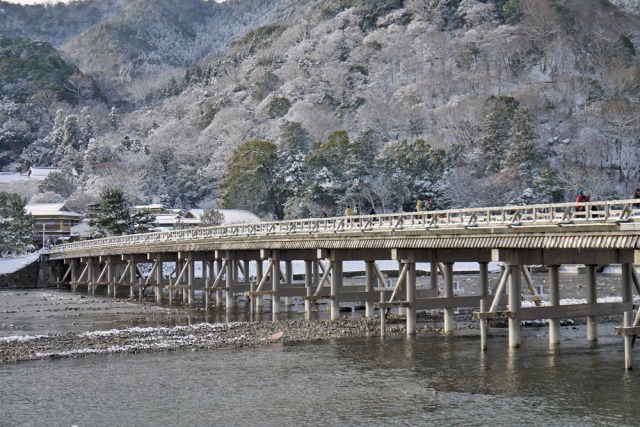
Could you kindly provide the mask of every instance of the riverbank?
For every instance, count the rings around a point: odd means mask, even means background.
[[[227,347],[241,347],[265,345],[273,342],[294,343],[362,336],[377,332],[379,320],[363,318],[353,318],[334,321],[316,321],[292,320],[273,322],[238,322],[209,324],[203,323],[187,326],[165,327],[138,327],[100,331],[32,336],[16,336],[0,338],[0,357],[4,363],[18,361],[119,353],[131,353],[186,350],[196,351]]]
[[[207,312],[201,307],[159,305],[154,302],[117,299],[99,295],[92,296],[60,290],[0,291],[0,363],[95,355],[185,350],[196,351],[227,347],[246,347],[266,345],[276,342],[287,344],[380,335],[380,316],[365,319],[363,311],[347,313],[339,320],[327,320],[328,312],[319,306],[312,320],[306,320],[298,307],[285,314],[289,319],[272,322],[269,314],[258,318],[266,321],[237,321],[252,318],[242,307],[231,314],[213,309]],[[418,333],[439,333],[443,332],[441,315],[422,311],[418,315]],[[479,323],[471,320],[472,309],[463,309],[456,316],[456,334],[475,334]],[[405,335],[404,317],[391,314],[387,318],[386,334]],[[584,318],[563,320],[566,335],[575,335],[575,329],[586,323]],[[621,321],[620,316],[601,316],[599,320],[608,330]],[[499,334],[506,332],[507,321],[492,322],[492,331]],[[546,321],[528,322],[522,326],[545,330]]]

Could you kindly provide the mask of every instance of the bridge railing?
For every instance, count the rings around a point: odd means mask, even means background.
[[[366,215],[323,218],[311,218],[280,221],[206,227],[110,237],[83,241],[55,246],[50,249],[50,253],[60,253],[112,247],[150,245],[191,241],[236,238],[248,238],[305,234],[312,235],[326,233],[336,234],[356,231],[365,232],[412,230],[432,230],[452,228],[493,227],[522,227],[540,225],[552,225],[614,223],[633,221],[636,216],[640,219],[640,200],[621,200],[580,203],[543,204],[520,206],[487,207],[417,212],[387,213],[376,215]]]

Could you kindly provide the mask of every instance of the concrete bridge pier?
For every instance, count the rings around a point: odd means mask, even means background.
[[[430,276],[429,289],[437,291],[438,287],[438,263],[434,260],[433,259],[430,263]],[[436,316],[438,315],[438,309],[432,309],[431,311],[431,315]]]
[[[632,272],[633,264],[627,262],[622,264],[621,263],[622,302],[625,306],[623,314],[623,328],[632,328],[634,321],[633,314],[632,281]],[[632,346],[633,336],[629,334],[624,334],[624,356],[625,366],[627,370],[632,369]]]
[[[454,297],[454,287],[453,262],[448,261],[444,263],[444,298],[450,299]],[[444,321],[444,333],[450,333],[454,332],[455,326],[454,314],[455,310],[453,307],[447,307],[443,309]]]
[[[521,343],[521,293],[521,286],[520,265],[509,265],[510,272],[508,288],[509,293],[508,298],[509,311],[512,313],[508,320],[509,338],[509,347],[519,347]]]
[[[314,273],[314,265],[317,265],[311,260],[305,260],[305,273],[304,277],[306,292],[306,297],[311,297],[313,293]],[[312,301],[308,299],[304,299],[305,313],[305,319],[310,321],[311,317]]]
[[[210,303],[210,291],[209,289],[212,285],[215,279],[214,266],[214,260],[208,259],[203,262],[204,289],[204,297],[205,309],[208,310]]]
[[[488,269],[488,262],[484,261],[479,263],[480,283],[480,295],[482,298],[480,301],[480,313],[484,313],[487,309],[488,301],[489,280]],[[485,319],[480,319],[481,350],[487,350],[488,321]]]
[[[597,301],[596,264],[587,264],[587,304],[596,307]],[[597,316],[587,316],[587,339],[590,343],[598,340],[597,333]]]
[[[407,335],[415,335],[417,331],[416,301],[416,265],[414,260],[410,260],[407,262],[408,266],[407,275],[406,298],[408,305],[405,310],[406,318],[406,329]]]
[[[156,281],[156,286],[154,286],[154,291],[156,299],[156,302],[161,303],[162,301],[162,297],[163,281],[164,277],[163,268],[164,268],[162,260],[157,260]]]
[[[72,259],[70,262],[70,278],[72,291],[75,293],[77,289],[77,282],[78,278],[77,275],[77,270],[79,261],[76,259]]]
[[[215,303],[216,307],[222,307],[222,290],[218,288],[215,292]],[[219,275],[223,268],[223,260],[220,255],[216,252],[216,271]]]
[[[256,279],[255,277],[256,284],[260,284],[262,282],[264,275],[263,260],[260,256],[260,258],[256,260]],[[256,313],[261,313],[263,309],[263,295],[253,295],[252,298],[252,305],[255,300],[255,309]]]
[[[95,296],[95,281],[97,277],[97,273],[96,269],[99,269],[99,263],[96,263],[96,258],[92,257],[87,259],[87,282],[88,280],[87,293]]]
[[[188,253],[186,261],[188,263],[187,278],[187,286],[189,287],[183,290],[186,291],[188,304],[191,305],[194,303],[194,297],[195,275],[195,262],[193,258],[193,253]]]
[[[374,290],[377,279],[375,272],[375,261],[371,260],[367,260],[365,263],[365,291],[369,293],[374,292]],[[366,317],[374,317],[374,301],[366,301],[365,306],[366,311],[365,313]]]
[[[226,279],[225,284],[226,292],[226,304],[225,306],[227,310],[232,309],[234,304],[233,297],[233,292],[234,284],[233,286],[234,279],[235,265],[234,261],[231,256],[230,251],[226,251],[225,256],[225,260],[227,261],[226,268]]]
[[[340,317],[340,302],[339,295],[343,286],[343,261],[340,259],[335,259],[338,257],[332,257],[333,267],[331,274],[331,293],[332,299],[330,300],[331,320],[338,320]],[[334,255],[336,251],[332,251],[332,255]]]
[[[272,298],[272,320],[274,321],[278,320],[279,315],[280,311],[280,301],[279,290],[281,277],[280,262],[280,255],[279,251],[275,250],[271,252],[271,261],[273,262],[271,274],[272,290],[273,291]]]
[[[548,265],[549,273],[549,298],[548,302],[550,307],[554,307],[558,308],[560,306],[559,283],[559,271],[560,265]],[[560,322],[561,318],[549,318],[549,344],[551,348],[559,344],[561,339],[560,326]]]
[[[285,284],[286,287],[293,287],[293,274],[292,261],[288,258],[285,262],[285,270],[284,274]],[[284,300],[285,309],[290,312],[290,306],[293,305],[291,301],[291,297],[285,295]]]

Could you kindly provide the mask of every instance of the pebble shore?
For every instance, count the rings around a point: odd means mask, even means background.
[[[15,336],[0,338],[0,359],[3,363],[32,360],[119,353],[132,353],[177,350],[190,350],[194,351],[226,347],[241,347],[265,345],[275,342],[295,343],[362,336],[379,333],[379,319],[371,318],[349,318],[334,321],[322,320],[309,321],[303,320],[290,320],[274,322],[238,322],[211,324],[204,323],[188,326],[164,327],[136,327],[103,331],[25,336]],[[273,339],[272,335],[283,332],[279,338]]]

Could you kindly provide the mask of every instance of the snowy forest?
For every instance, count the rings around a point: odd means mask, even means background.
[[[5,183],[0,188],[35,203],[67,201],[68,207],[84,213],[106,188],[119,188],[134,204],[161,203],[174,208],[245,208],[266,219],[317,216],[321,209],[336,215],[359,203],[362,210],[412,210],[418,200],[432,199],[437,209],[570,201],[581,187],[595,200],[630,198],[640,181],[640,1],[602,0],[229,0],[223,3],[200,0],[84,0],[66,4],[26,6],[0,2],[0,172],[25,172],[32,166],[56,166],[65,171],[38,185]]]

